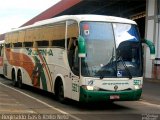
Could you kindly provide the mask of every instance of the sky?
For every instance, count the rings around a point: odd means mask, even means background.
[[[0,0],[0,34],[2,34],[6,32],[11,30],[12,29],[17,28],[34,17],[38,15],[42,12],[44,11],[55,4],[61,0]]]

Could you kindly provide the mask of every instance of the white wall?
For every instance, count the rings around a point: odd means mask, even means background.
[[[156,30],[157,32],[156,27],[156,6],[157,0],[146,0],[147,4],[146,13],[146,23],[145,38],[155,43],[156,45],[156,54],[158,55],[157,53],[158,49],[157,42],[158,42],[160,41],[157,41],[156,36],[157,33]],[[150,60],[150,54],[149,49],[148,47],[144,47],[146,48],[145,51],[146,49],[145,56],[145,66],[144,64],[145,70],[145,74],[144,74],[146,78],[153,78],[151,77],[155,75],[153,75],[154,64],[154,60]]]
[[[152,78],[152,60],[150,60],[150,52],[148,47],[145,47],[146,49],[145,48],[146,52],[145,60],[146,58],[145,72],[145,77],[148,78]],[[147,30],[146,34],[147,32],[146,37],[147,39],[153,42],[154,36],[153,38],[154,32],[154,20],[148,20],[147,23]]]

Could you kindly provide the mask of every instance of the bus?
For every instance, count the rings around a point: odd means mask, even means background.
[[[4,52],[3,59],[3,75],[7,78],[12,80],[14,86],[22,88],[24,84],[50,92],[54,93],[60,102],[64,102],[68,98],[73,100],[82,102],[111,101],[130,101],[139,100],[142,92],[143,78],[143,54],[142,43],[147,44],[150,49],[151,57],[154,60],[155,50],[153,43],[145,39],[141,40],[136,23],[133,21],[128,19],[117,17],[97,15],[65,15],[63,16],[57,17],[37,22],[31,25],[16,29],[13,30],[5,34]]]
[[[4,40],[1,40],[0,43],[0,75],[4,74],[3,73],[3,59],[4,47]]]

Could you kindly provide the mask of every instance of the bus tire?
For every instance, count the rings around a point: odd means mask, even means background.
[[[18,87],[22,89],[23,88],[22,75],[20,70],[19,69],[17,76],[17,83]]]
[[[64,91],[64,87],[61,79],[60,78],[56,80],[55,89],[55,94],[57,98],[61,103],[65,103]]]
[[[12,70],[12,85],[15,87],[17,87],[17,83],[16,79],[15,70]]]

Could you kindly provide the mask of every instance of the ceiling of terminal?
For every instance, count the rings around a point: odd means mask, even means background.
[[[146,0],[84,0],[82,1],[70,8],[61,13],[56,15],[57,16],[62,15],[79,14],[93,14],[108,15],[124,17],[129,18],[132,16],[145,11],[146,7]]]

